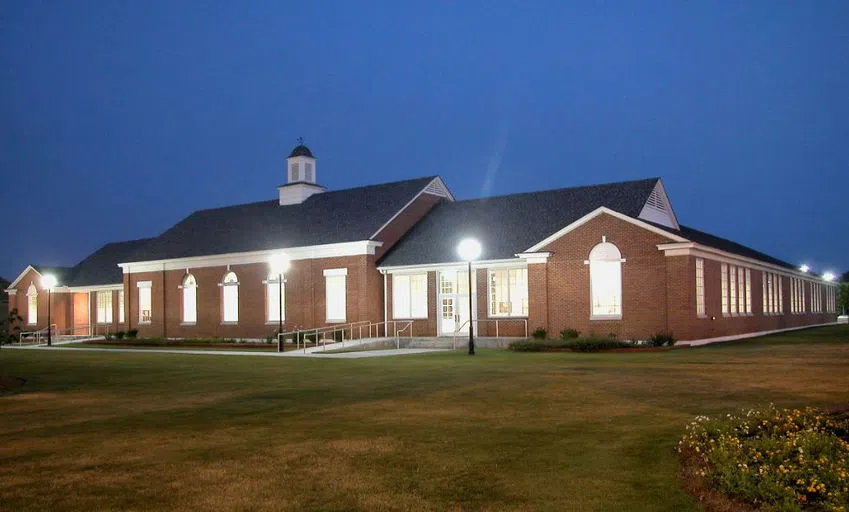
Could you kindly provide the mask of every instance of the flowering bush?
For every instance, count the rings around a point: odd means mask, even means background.
[[[716,418],[699,416],[687,426],[687,432],[678,444],[678,452],[686,464],[694,465],[694,473],[703,479],[705,485],[715,488],[725,495],[773,511],[808,510],[849,511],[849,416],[829,414],[812,408],[801,410],[778,410],[771,406],[765,410],[751,410],[742,414]]]

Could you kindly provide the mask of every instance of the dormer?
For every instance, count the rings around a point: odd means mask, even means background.
[[[312,195],[326,191],[326,188],[316,184],[316,159],[309,148],[303,144],[303,139],[299,139],[299,144],[291,152],[287,160],[287,183],[278,187],[280,205],[300,204]]]

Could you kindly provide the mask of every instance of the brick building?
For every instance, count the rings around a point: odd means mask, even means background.
[[[555,335],[564,328],[639,340],[665,330],[680,340],[692,340],[836,322],[836,285],[748,247],[679,224],[660,178],[462,201],[456,201],[438,176],[329,192],[317,182],[316,161],[309,149],[299,144],[287,159],[287,184],[279,186],[276,200],[194,212],[158,237],[106,245],[72,268],[27,267],[7,288],[11,307],[17,307],[24,319],[24,331],[47,325],[47,298],[40,279],[48,272],[58,277],[50,318],[58,330],[102,333],[136,328],[140,336],[265,338],[276,330],[282,308],[284,331],[367,322],[412,321],[415,336],[439,336],[467,332],[470,314],[482,336],[521,336],[540,327]],[[468,236],[479,240],[484,251],[474,265],[470,291],[466,263],[460,260],[455,247]],[[282,254],[291,262],[282,282],[270,272],[269,259]]]

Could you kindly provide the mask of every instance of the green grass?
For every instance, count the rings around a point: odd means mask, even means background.
[[[780,407],[849,403],[849,327],[839,326],[701,348],[647,353],[516,353],[483,349],[473,358],[460,351],[375,359],[286,359],[255,357],[206,357],[176,354],[0,350],[0,375],[28,379],[23,388],[0,396],[0,510],[158,509],[163,510],[444,510],[448,509],[603,510],[698,510],[696,502],[682,491],[674,448],[686,424],[696,414],[713,414],[772,403]]]
[[[87,342],[59,345],[56,347],[61,349],[88,348],[131,350],[177,350],[200,351],[234,351],[257,352],[276,352],[276,344],[271,344],[259,347],[211,346],[194,346],[186,344],[160,345],[153,346],[147,345],[137,345],[127,344],[123,345],[109,344],[102,344],[95,341],[93,342]],[[295,350],[295,347],[286,346],[285,351]]]

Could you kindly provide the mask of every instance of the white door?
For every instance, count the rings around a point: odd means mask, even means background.
[[[440,316],[439,334],[444,335],[452,335],[458,329],[458,333],[468,333],[470,323],[469,306],[468,271],[447,270],[439,272],[439,292]],[[473,303],[473,310],[476,297],[474,292],[475,284],[473,281],[472,299]]]

